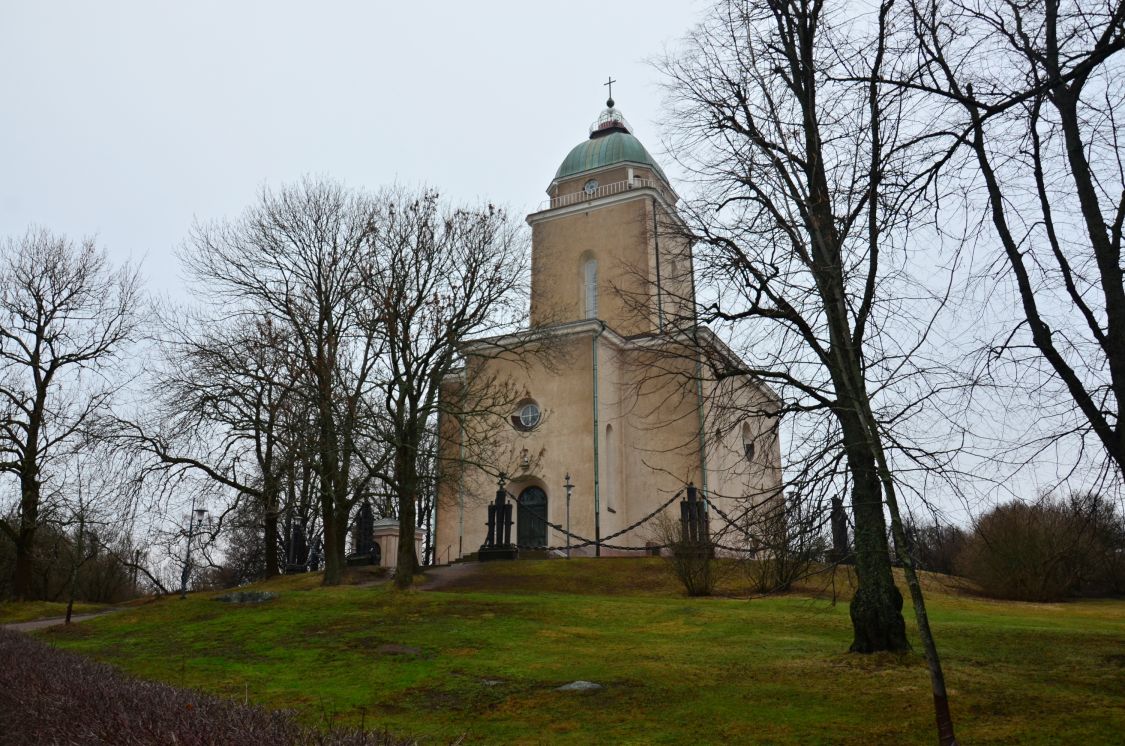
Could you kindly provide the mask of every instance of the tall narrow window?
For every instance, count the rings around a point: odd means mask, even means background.
[[[753,461],[755,454],[755,439],[748,423],[743,423],[742,428],[742,440],[745,457],[748,461]]]
[[[611,424],[607,424],[605,430],[605,440],[604,445],[605,457],[604,461],[605,465],[604,491],[606,508],[610,511],[616,512],[616,486],[618,482],[616,450],[613,436],[614,432]]]
[[[589,319],[596,318],[598,313],[597,304],[597,264],[596,260],[591,258],[586,261],[583,268],[584,274],[584,285],[585,317]]]

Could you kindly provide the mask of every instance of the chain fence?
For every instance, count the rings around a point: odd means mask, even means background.
[[[684,495],[686,488],[682,488],[642,518],[619,530],[599,539],[592,538],[569,531],[562,525],[549,520],[531,506],[524,504],[518,496],[506,491],[507,496],[518,506],[520,514],[541,522],[564,537],[570,537],[573,541],[568,545],[534,545],[513,543],[519,549],[529,551],[562,552],[568,550],[583,549],[592,546],[618,551],[631,552],[649,552],[672,548],[671,544],[650,542],[643,546],[629,546],[610,543],[615,539],[639,528],[652,520]],[[714,534],[709,544],[715,549],[737,554],[757,552],[758,537],[715,503],[714,497],[698,490],[699,500],[706,500],[706,506],[726,524]],[[741,547],[723,542],[733,532],[748,542]],[[766,503],[764,501],[745,508],[744,514]]]
[[[517,496],[507,493],[519,507],[521,513],[525,511],[533,518],[540,521],[563,535],[579,541],[568,546],[533,546],[516,544],[516,548],[532,551],[561,551],[592,546],[597,546],[617,551],[650,551],[668,548],[668,545],[649,544],[643,547],[635,547],[616,545],[607,542],[637,528],[651,520],[678,499],[685,492],[682,488],[661,505],[639,520],[618,531],[596,540],[568,531],[559,524],[551,522],[544,516],[536,512],[529,506],[523,504]]]

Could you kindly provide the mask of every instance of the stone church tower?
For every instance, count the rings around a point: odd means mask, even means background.
[[[505,473],[505,488],[518,499],[512,536],[526,557],[531,546],[561,556],[567,536],[549,524],[567,526],[567,475],[574,486],[569,504],[571,545],[593,542],[572,550],[574,555],[642,554],[648,544],[661,543],[656,518],[647,518],[691,482],[703,489],[711,504],[736,521],[750,503],[765,503],[779,496],[781,476],[774,393],[758,382],[744,378],[710,381],[700,354],[676,342],[689,329],[694,298],[691,247],[675,233],[677,196],[662,169],[638,140],[611,97],[586,138],[567,154],[547,189],[549,201],[526,218],[532,229],[531,327],[547,334],[546,352],[517,361],[519,349],[496,355],[496,340],[479,340],[466,351],[472,376],[507,380],[515,395],[502,426],[490,428],[492,443],[489,457],[464,458],[466,434],[474,423],[440,421],[442,462],[460,466],[441,470],[434,541],[436,562],[444,563],[476,552],[486,537],[487,506],[497,491],[497,471]],[[712,353],[735,359],[724,345],[703,329]],[[734,531],[723,542],[745,546]],[[467,382],[450,379],[449,391]],[[665,513],[679,515],[674,500]],[[712,519],[713,533],[725,522]]]

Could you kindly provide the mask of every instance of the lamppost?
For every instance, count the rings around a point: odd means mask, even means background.
[[[574,486],[571,482],[571,478],[568,471],[565,476],[566,506],[566,556],[569,561],[571,554],[571,550],[570,546],[571,538],[570,513],[570,503]]]
[[[198,508],[195,507],[195,499],[193,496],[192,510],[189,514],[189,527],[187,539],[187,544],[184,567],[181,576],[181,584],[180,595],[181,599],[186,599],[187,585],[191,570],[191,547],[194,536],[195,528],[201,526],[205,516],[208,511],[202,507]]]

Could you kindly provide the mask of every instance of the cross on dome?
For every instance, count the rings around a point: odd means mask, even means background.
[[[619,132],[632,133],[631,127],[620,111],[615,108],[615,102],[612,96],[612,84],[618,82],[610,76],[604,86],[608,87],[609,93],[606,103],[607,107],[590,127],[590,138],[597,138],[612,132]]]

